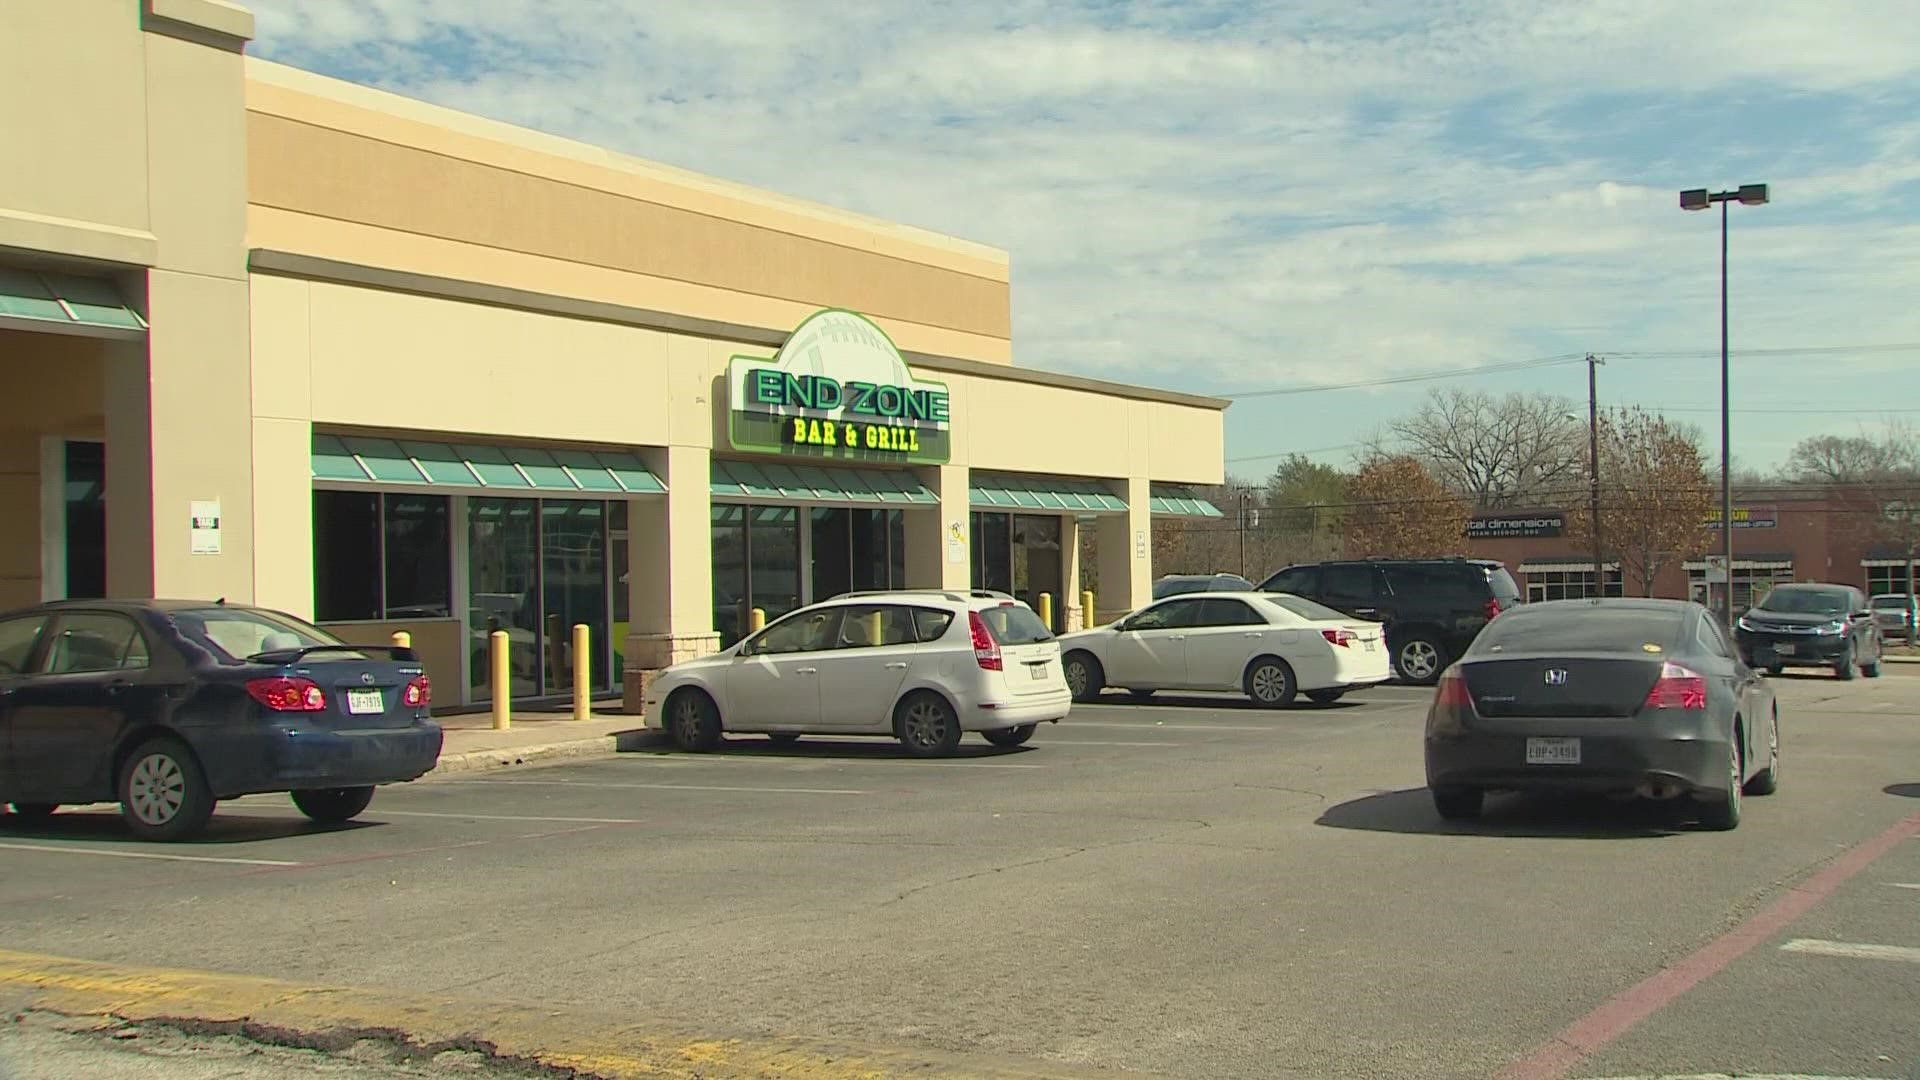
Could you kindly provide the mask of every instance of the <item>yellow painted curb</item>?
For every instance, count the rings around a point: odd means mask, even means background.
[[[400,1038],[415,1046],[478,1049],[519,1064],[577,1070],[579,1076],[615,1080],[633,1077],[737,1078],[768,1077],[796,1080],[876,1080],[887,1077],[1049,1080],[1098,1075],[1007,1062],[837,1045],[826,1041],[712,1038],[562,1009],[365,989],[305,985],[281,980],[209,972],[126,966],[0,950],[0,990],[10,1008],[43,1010],[73,1016],[113,1016],[129,1021],[243,1025],[248,1034],[320,1047],[361,1037]]]

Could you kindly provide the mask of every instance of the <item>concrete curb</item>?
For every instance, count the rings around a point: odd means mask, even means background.
[[[591,737],[513,747],[486,749],[441,755],[435,767],[422,779],[496,770],[568,760],[608,756],[623,752],[664,747],[669,743],[664,733],[637,729]]]

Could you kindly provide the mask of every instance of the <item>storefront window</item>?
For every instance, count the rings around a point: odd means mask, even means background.
[[[64,480],[65,486],[65,597],[75,599],[96,599],[106,596],[106,528],[104,498],[105,472],[104,447],[102,443],[73,441],[65,444]]]
[[[1735,616],[1742,614],[1750,608],[1776,584],[1791,583],[1794,579],[1792,567],[1736,567],[1732,574],[1732,609]],[[1718,611],[1726,586],[1719,583],[1707,583],[1704,569],[1690,568],[1688,569],[1690,598],[1707,605],[1714,610]]]
[[[609,634],[611,654],[610,681],[617,684],[621,680],[624,669],[624,650],[631,620],[629,506],[624,500],[609,503],[608,520],[608,557],[611,585],[610,589],[611,625]]]
[[[399,494],[383,496],[385,584],[385,617],[391,619],[451,617],[451,584],[450,501],[445,497]]]
[[[1528,602],[1537,602],[1594,596],[1594,576],[1591,570],[1557,570],[1529,571],[1525,573]],[[1618,597],[1623,596],[1623,585],[1620,570],[1611,568],[1606,571],[1605,596]]]
[[[743,637],[747,623],[747,543],[745,526],[747,507],[715,504],[712,508],[711,542],[714,601],[713,624],[720,637],[721,648],[729,647]]]
[[[1065,599],[1062,594],[1061,522],[1057,516],[1015,516],[1012,520],[1012,530],[1013,594],[1038,612],[1040,593],[1048,593],[1053,601],[1054,631],[1064,631]]]
[[[863,574],[855,538],[862,530],[856,529],[856,514],[863,525],[867,512],[823,507],[810,510],[811,577],[812,597],[816,600],[827,599],[850,591],[856,587],[864,589],[879,587],[871,583],[873,573]]]
[[[313,496],[315,618],[323,622],[376,620],[382,617],[381,544],[379,496],[375,493],[316,491]]]
[[[1912,594],[1916,591],[1908,580],[1907,567],[1903,565],[1877,565],[1865,567],[1868,595],[1895,594]]]
[[[972,588],[1013,593],[1012,520],[1009,514],[976,512],[971,514],[971,527],[973,559]]]
[[[541,557],[542,561],[544,693],[569,693],[573,687],[572,628],[582,623],[589,628],[591,678],[595,687],[608,686],[607,617],[606,503],[598,501],[546,500],[541,502]]]
[[[317,619],[324,622],[390,619],[443,618],[451,616],[451,558],[450,499],[438,496],[331,491],[315,491],[313,505],[315,609]]]
[[[800,547],[799,510],[793,507],[753,507],[749,516],[749,552],[751,565],[749,607],[762,609],[769,623],[800,606]]]
[[[470,670],[472,697],[490,700],[490,634],[496,630],[509,633],[511,693],[518,698],[539,694],[540,649],[536,587],[538,529],[536,525],[537,500],[525,499],[477,498],[469,499],[469,586]]]

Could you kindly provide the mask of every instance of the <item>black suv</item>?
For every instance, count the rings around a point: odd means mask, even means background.
[[[1796,583],[1774,586],[1764,598],[1736,621],[1736,634],[1741,654],[1750,666],[1765,668],[1771,674],[1780,674],[1785,667],[1828,667],[1841,679],[1853,679],[1856,670],[1870,678],[1880,675],[1884,639],[1865,594],[1852,586],[1818,583]]]
[[[1294,565],[1278,571],[1258,586],[1261,591],[1295,594],[1356,617],[1383,623],[1395,673],[1404,682],[1434,684],[1444,669],[1467,649],[1481,629],[1496,615],[1522,602],[1519,588],[1511,575],[1499,561],[1455,559],[1369,559]]]

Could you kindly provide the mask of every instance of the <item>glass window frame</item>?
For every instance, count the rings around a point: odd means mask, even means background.
[[[373,502],[375,542],[373,573],[375,580],[376,607],[372,615],[336,615],[320,613],[318,531],[314,529],[314,552],[315,612],[317,621],[331,623],[369,622],[401,622],[459,618],[464,598],[457,595],[460,574],[456,565],[462,553],[456,535],[470,526],[455,504],[452,496],[440,493],[330,487],[316,487],[312,494],[316,504],[323,495],[370,498]],[[422,499],[436,501],[443,513],[444,529],[443,539],[445,572],[443,586],[445,615],[396,614],[392,598],[391,577],[393,568],[391,557],[390,509],[394,499]]]
[[[1196,628],[1202,624],[1198,621],[1203,611],[1200,606],[1205,594],[1180,594],[1142,609],[1128,618],[1120,627],[1122,632],[1139,632]],[[1148,626],[1139,625],[1146,616],[1166,611],[1189,610],[1193,612],[1192,618],[1187,621]]]
[[[21,660],[18,670],[11,672],[0,670],[0,679],[25,677],[36,673],[44,657],[49,618],[43,614],[29,614],[0,620],[0,627],[6,627],[18,623],[36,623],[34,633]]]
[[[144,670],[150,666],[151,650],[138,621],[123,613],[114,611],[62,611],[53,619],[51,641],[44,642],[43,657],[37,674],[53,677],[99,675],[131,670]],[[71,625],[90,620],[102,620],[116,625],[116,632],[127,631],[131,633],[120,647],[117,663],[110,667],[92,667],[55,670],[54,664],[59,655],[60,640],[71,632]],[[136,644],[144,659],[142,663],[131,669],[127,661],[134,654]]]

